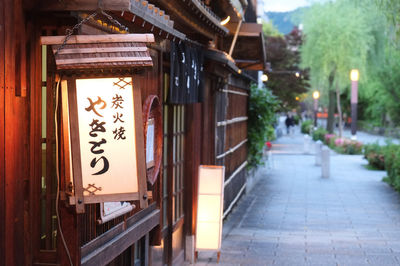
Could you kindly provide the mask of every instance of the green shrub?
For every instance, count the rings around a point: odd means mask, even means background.
[[[325,135],[328,134],[328,131],[325,129],[321,127],[319,127],[319,128],[313,131],[312,136],[313,140],[315,141],[319,140],[323,142],[324,142],[325,138]]]
[[[313,121],[311,120],[306,120],[302,122],[301,127],[301,132],[304,134],[310,134],[313,128]]]
[[[343,154],[353,155],[356,154],[362,154],[363,143],[357,141],[344,138],[339,138],[334,134],[325,134],[324,139],[324,143],[337,152]]]
[[[364,158],[367,159],[369,165],[373,167],[375,169],[381,170],[385,170],[385,157],[384,155],[387,148],[387,146],[380,146],[376,141],[376,143],[364,145]]]
[[[387,172],[388,176],[385,180],[386,181],[398,191],[400,191],[400,145],[399,145],[390,144],[385,147],[384,152],[385,164],[385,168]]]
[[[336,138],[337,138],[335,134],[325,134],[324,139],[324,143],[328,146],[333,149],[335,146],[335,142]]]
[[[262,163],[264,145],[266,141],[272,141],[275,137],[275,131],[273,126],[276,121],[276,116],[275,114],[277,110],[279,102],[269,89],[265,87],[259,87],[255,84],[252,84],[250,88],[249,110],[248,129],[248,137],[249,141],[248,152],[248,167],[252,168]]]

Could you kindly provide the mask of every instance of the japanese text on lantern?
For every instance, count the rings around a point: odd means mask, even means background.
[[[76,79],[79,130],[83,188],[93,184],[97,187],[101,187],[101,191],[96,191],[96,194],[111,194],[121,190],[115,187],[129,187],[137,190],[137,177],[136,152],[134,122],[135,124],[134,113],[132,78],[99,78],[97,79]]]

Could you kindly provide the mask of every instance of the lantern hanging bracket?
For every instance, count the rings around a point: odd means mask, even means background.
[[[118,27],[125,31],[129,33],[129,29],[128,27],[123,25],[117,20],[110,15],[105,12],[101,7],[102,6],[102,2],[103,1],[99,0],[98,5],[99,8],[93,13],[85,18],[75,25],[74,25],[72,29],[67,29],[65,38],[62,44],[60,45],[55,53],[55,57],[58,54],[61,49],[63,49],[66,44],[74,32],[76,30],[80,28],[85,23],[91,19],[93,19],[96,15],[101,14],[105,16],[108,20]]]

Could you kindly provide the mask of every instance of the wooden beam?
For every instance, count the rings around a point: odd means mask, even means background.
[[[154,43],[154,34],[108,34],[106,35],[75,35],[71,36],[67,43],[68,44],[92,43],[105,43],[126,42],[139,42]],[[41,36],[41,45],[50,45],[61,44],[64,42],[65,36]]]
[[[126,249],[137,241],[145,235],[159,223],[160,212],[158,209],[153,211],[132,225],[128,227],[125,231],[104,244],[86,256],[82,257],[81,264],[82,266],[95,265],[105,265],[110,262],[119,255]]]
[[[59,55],[64,54],[74,54],[78,53],[82,54],[91,53],[101,53],[130,52],[144,52],[148,50],[149,49],[145,46],[141,47],[108,47],[98,48],[94,47],[90,48],[67,48],[61,49],[58,53]],[[53,52],[56,52],[57,49],[53,49]]]
[[[262,28],[262,24],[254,23],[242,23],[239,33],[239,36],[244,36],[257,37],[261,34],[263,33]],[[236,29],[238,25],[238,23],[231,22],[226,25],[226,27],[229,29],[231,37],[233,35],[234,35]]]
[[[84,205],[82,175],[81,155],[80,148],[80,141],[78,129],[79,129],[78,118],[78,113],[75,82],[73,78],[70,77],[66,80],[62,80],[61,83],[62,89],[67,88],[68,90],[69,117],[70,121],[70,132],[71,154],[72,168],[73,176],[73,180],[75,196],[75,205],[77,213],[84,213],[85,210]]]
[[[198,173],[199,165],[200,167],[201,151],[202,150],[201,143],[201,130],[202,132],[201,123],[191,123],[191,121],[201,121],[202,117],[201,110],[201,104],[198,103],[194,104],[187,105],[186,120],[185,124],[186,128],[185,153],[186,157],[185,170],[185,190],[186,190],[184,203],[185,205],[185,236],[195,235],[196,224],[197,206]]]
[[[92,63],[119,62],[144,62],[151,63],[152,61],[151,57],[94,57],[90,58],[83,58],[63,59],[56,59],[56,60],[57,65],[61,65],[80,64]]]
[[[4,99],[5,93],[5,45],[5,30],[0,30],[0,265],[6,265],[5,256],[5,249],[6,245],[5,241],[5,207],[6,203],[5,198],[5,103]],[[4,29],[5,16],[4,7],[4,1],[0,1],[0,26]]]
[[[38,10],[45,11],[94,11],[100,7],[104,10],[123,11],[128,11],[130,6],[130,0],[101,0],[101,6],[98,5],[100,1],[96,0],[70,0],[62,1],[46,0],[44,1],[39,1],[40,5]]]

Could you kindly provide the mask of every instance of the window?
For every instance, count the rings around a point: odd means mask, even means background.
[[[185,126],[185,105],[171,105],[167,103],[167,99],[169,84],[169,75],[165,73],[164,78],[164,123],[164,143],[163,166],[163,228],[168,227],[168,199],[172,200],[171,217],[171,221],[174,225],[179,219],[183,217],[184,184],[183,180],[184,170],[184,148]]]

